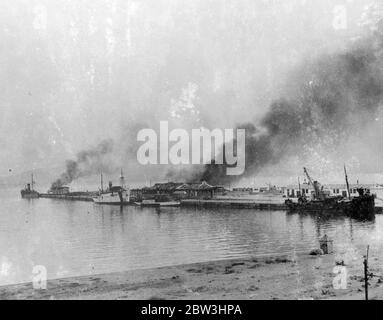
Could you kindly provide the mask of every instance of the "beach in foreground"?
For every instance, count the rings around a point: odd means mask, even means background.
[[[363,265],[361,259],[347,266],[347,289],[334,289],[333,282],[335,275],[333,271],[337,262],[334,255],[312,256],[308,255],[298,255],[293,258],[289,256],[237,259],[150,269],[50,280],[47,284],[47,290],[35,290],[31,283],[20,284],[0,287],[0,299],[256,299],[265,299],[269,300],[284,299],[364,299],[363,277]],[[370,280],[369,293],[370,299],[378,299],[383,298],[383,291],[382,280],[378,277],[374,277]],[[377,273],[380,271],[371,269],[371,272]]]

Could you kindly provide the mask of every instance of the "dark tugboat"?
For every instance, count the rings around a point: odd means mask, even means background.
[[[34,190],[34,185],[35,183],[33,178],[33,174],[32,173],[31,179],[31,183],[27,183],[27,184],[24,189],[21,190],[21,197],[24,198],[29,199],[33,198],[37,198],[39,197],[39,193],[38,192]]]
[[[362,188],[357,189],[359,195],[355,197],[351,197],[346,169],[344,167],[348,197],[338,196],[331,196],[323,190],[323,188],[318,182],[313,180],[308,173],[306,168],[304,168],[304,172],[308,180],[309,184],[313,186],[314,190],[312,199],[307,199],[305,195],[299,197],[297,204],[290,199],[286,199],[285,203],[289,211],[296,212],[334,213],[337,214],[342,214],[358,218],[368,219],[374,216],[375,204],[374,196],[367,192]]]

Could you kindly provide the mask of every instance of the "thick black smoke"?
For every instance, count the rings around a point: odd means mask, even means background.
[[[70,183],[74,180],[81,177],[101,172],[109,172],[113,166],[109,156],[113,150],[113,140],[104,140],[93,148],[79,152],[77,155],[76,160],[66,160],[66,171],[61,174],[60,178],[53,182],[51,188],[53,189]]]
[[[352,135],[356,136],[374,120],[383,100],[383,70],[382,59],[378,49],[372,45],[372,41],[365,41],[361,44],[355,45],[348,51],[336,54],[322,56],[312,61],[307,62],[288,77],[284,94],[285,98],[274,101],[266,115],[255,125],[246,123],[237,127],[247,129],[246,142],[246,169],[243,176],[226,176],[226,165],[206,165],[204,171],[196,175],[195,179],[204,180],[214,183],[225,183],[255,174],[267,165],[275,164],[287,157],[298,154],[300,158],[304,159],[309,156],[311,152],[317,148],[331,152],[337,152],[337,148]]]

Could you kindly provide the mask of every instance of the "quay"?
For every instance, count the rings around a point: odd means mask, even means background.
[[[183,199],[179,201],[179,206],[184,207],[209,208],[227,208],[246,209],[269,210],[274,210],[278,211],[287,210],[287,206],[283,202],[277,201],[270,199],[255,200],[251,199],[242,199],[228,198],[226,199]],[[39,196],[41,198],[45,198],[66,200],[73,201],[80,201],[93,202],[93,197],[98,193],[88,192],[81,192],[83,193],[58,194],[40,193]],[[375,214],[383,214],[383,206],[375,206]],[[127,203],[123,205],[137,205],[132,201],[131,203]]]
[[[75,201],[84,201],[93,202],[93,198],[95,195],[94,193],[86,192],[83,192],[79,193],[59,194],[40,193],[39,196],[41,198],[46,198],[57,199]]]
[[[283,203],[260,201],[229,199],[221,200],[218,199],[214,200],[185,199],[184,199],[180,203],[181,206],[189,206],[211,208],[228,208],[247,209],[270,210],[286,210],[287,206]]]
[[[157,183],[152,186],[134,189],[129,189],[130,197],[130,202],[123,203],[122,205],[161,206],[174,206],[204,208],[224,208],[243,209],[266,210],[284,211],[288,209],[285,200],[290,199],[295,202],[300,194],[304,190],[305,194],[310,194],[312,186],[305,183],[301,184],[299,190],[293,189],[293,186],[278,188],[270,185],[266,188],[234,188],[230,190],[222,186],[213,186],[204,181],[203,182],[187,183],[176,182]],[[43,198],[58,199],[72,201],[82,201],[93,202],[94,198],[98,196],[99,192],[95,191],[70,192],[68,185],[52,189],[46,193],[40,193],[39,197]],[[376,195],[375,214],[383,214],[382,199]],[[343,195],[344,191],[340,185],[329,188],[331,195],[338,196]],[[365,185],[363,188],[377,192],[370,186]],[[353,195],[356,191],[350,187],[350,194]]]

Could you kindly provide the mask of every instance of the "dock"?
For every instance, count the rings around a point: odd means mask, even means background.
[[[40,193],[39,196],[41,198],[59,199],[63,200],[76,201],[82,201],[93,202],[93,193],[83,193],[63,194],[54,194],[44,193]]]
[[[286,210],[288,209],[285,204],[278,201],[255,200],[223,199],[201,200],[197,199],[186,199],[181,201],[180,206],[188,207],[213,208],[227,208],[246,209],[269,210],[273,210],[277,211],[282,210]],[[383,214],[383,207],[379,206],[375,206],[375,214]]]
[[[268,202],[248,200],[217,200],[219,199],[213,200],[186,199],[181,201],[181,206],[186,206],[212,208],[228,208],[247,209],[270,210],[286,210],[287,206],[283,203],[273,202]]]
[[[209,208],[225,208],[246,209],[269,210],[282,211],[287,210],[287,206],[282,201],[275,201],[275,199],[247,199],[223,198],[221,199],[212,199],[208,200],[198,199],[186,199],[180,200],[179,206],[184,207]],[[93,197],[97,195],[97,193],[89,192],[75,192],[68,194],[58,194],[40,193],[38,197],[43,198],[58,199],[72,201],[80,201],[93,202]],[[375,206],[375,214],[383,214],[383,206]],[[135,203],[133,202],[125,204],[135,205]]]

